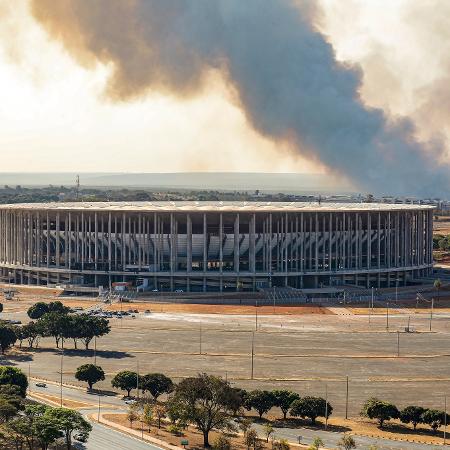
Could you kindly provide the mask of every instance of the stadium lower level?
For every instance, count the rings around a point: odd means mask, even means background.
[[[429,206],[357,203],[183,202],[150,202],[114,203],[67,203],[0,205],[0,272],[5,282],[36,285],[64,284],[107,288],[118,282],[126,282],[143,290],[198,292],[217,291],[254,291],[259,288],[274,286],[307,289],[346,285],[366,287],[386,287],[413,283],[430,275],[433,267],[432,247],[433,209]]]

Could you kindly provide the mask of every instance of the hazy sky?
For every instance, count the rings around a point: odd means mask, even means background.
[[[233,91],[218,73],[211,74],[202,91],[184,100],[164,92],[151,91],[136,99],[112,102],[104,93],[112,67],[99,63],[84,67],[70,55],[58,39],[50,38],[41,24],[32,16],[28,0],[0,0],[0,153],[2,157],[1,171],[102,171],[165,172],[192,170],[211,170],[295,172],[321,172],[326,170],[319,161],[292,151],[287,142],[278,142],[262,136],[250,126],[244,114],[233,100]],[[450,3],[437,0],[320,0],[314,19],[315,26],[327,37],[340,61],[360,66],[364,77],[360,91],[364,104],[381,108],[393,119],[399,115],[406,116],[414,121],[420,138],[446,141],[450,133],[449,54],[450,30],[448,26]]]

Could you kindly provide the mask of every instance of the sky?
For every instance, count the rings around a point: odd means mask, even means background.
[[[50,30],[28,0],[0,0],[0,154],[2,158],[1,171],[30,172],[44,171],[143,172],[212,171],[327,173],[331,166],[308,147],[308,143],[294,145],[290,139],[261,131],[236,98],[236,91],[219,69],[208,71],[200,89],[193,94],[185,97],[154,85],[139,95],[116,99],[108,95],[108,86],[114,69],[111,62],[100,59],[86,63],[75,56],[61,38]],[[449,49],[450,30],[446,22],[450,12],[450,3],[434,0],[317,0],[309,19],[332,47],[337,60],[359,71],[361,78],[358,95],[366,108],[380,108],[389,120],[407,118],[415,126],[413,134],[417,139],[437,141],[444,151],[438,154],[443,163],[448,161],[448,140],[450,136]]]

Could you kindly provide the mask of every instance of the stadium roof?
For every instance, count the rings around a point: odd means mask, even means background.
[[[1,205],[0,209],[41,210],[84,211],[115,211],[148,212],[235,212],[319,212],[372,211],[383,211],[426,210],[434,209],[434,206],[413,204],[373,203],[357,203],[303,202],[229,201],[225,202],[217,201],[147,201],[143,202],[65,202],[43,203],[29,203]]]

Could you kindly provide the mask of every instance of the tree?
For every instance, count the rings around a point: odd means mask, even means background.
[[[127,371],[122,371],[117,373],[112,380],[111,383],[114,388],[116,388],[127,391],[127,397],[129,397],[131,390],[137,387],[137,373],[130,371],[125,370]]]
[[[46,312],[38,321],[39,326],[42,331],[42,336],[51,336],[55,338],[56,347],[58,348],[61,340],[63,345],[65,336],[69,333],[71,323],[69,316],[65,314],[61,314],[57,312]]]
[[[273,435],[274,431],[274,430],[273,426],[269,423],[267,423],[263,425],[263,431],[264,435],[266,438],[266,442],[268,442],[271,435]]]
[[[396,406],[388,402],[382,401],[375,398],[370,398],[363,407],[363,414],[371,419],[375,419],[378,420],[380,428],[382,428],[384,423],[386,420],[395,419],[399,418],[400,413]]]
[[[59,427],[59,422],[54,418],[45,414],[41,416],[36,418],[34,424],[34,434],[37,440],[41,446],[42,450],[47,450],[50,444],[54,443],[57,439],[63,435],[63,434]]]
[[[71,449],[72,437],[73,433],[76,432],[84,437],[87,437],[92,429],[92,426],[83,417],[78,411],[72,410],[65,408],[51,408],[46,411],[43,416],[47,420],[54,421],[65,440],[67,448],[69,450]]]
[[[214,440],[212,447],[215,450],[232,450],[232,447],[230,439],[228,439],[225,435],[221,434]]]
[[[273,447],[274,450],[289,450],[290,448],[290,446],[287,440],[285,439],[281,439],[278,441],[274,442]]]
[[[291,407],[290,414],[293,416],[298,416],[304,418],[310,418],[312,424],[315,424],[316,418],[319,417],[325,417],[327,414],[327,418],[331,415],[333,409],[330,403],[326,402],[324,398],[318,397],[311,397],[307,396],[294,401]]]
[[[312,443],[308,449],[309,450],[318,450],[321,446],[322,448],[324,444],[321,438],[319,437],[315,437]]]
[[[13,330],[16,337],[16,343],[18,340],[19,344],[19,348],[23,347],[22,346],[23,340],[25,340],[26,339],[25,326],[26,325],[22,326],[11,327]]]
[[[247,410],[255,409],[258,412],[260,420],[262,418],[263,414],[267,413],[275,404],[275,398],[272,392],[264,390],[253,390],[248,393],[245,402],[245,406]]]
[[[274,402],[275,406],[279,407],[283,413],[283,417],[285,420],[291,406],[294,401],[300,399],[300,397],[297,393],[287,390],[274,390],[272,392],[275,400]]]
[[[212,429],[221,430],[226,429],[230,427],[229,420],[231,416],[232,410],[229,400],[233,393],[230,384],[226,381],[219,377],[205,374],[199,374],[198,376],[184,379],[177,386],[169,403],[178,410],[182,421],[194,423],[203,435],[204,446],[209,448],[209,434]]]
[[[75,374],[75,378],[80,381],[84,381],[88,383],[89,390],[92,390],[92,386],[99,381],[103,381],[105,379],[105,375],[103,369],[99,366],[92,364],[85,364],[78,367]]]
[[[427,409],[423,414],[422,418],[422,422],[428,425],[432,428],[433,433],[436,433],[437,429],[443,425],[446,421],[444,411],[437,410],[431,409]],[[447,416],[447,423],[450,423],[448,414]]]
[[[439,293],[442,286],[442,283],[440,279],[438,277],[434,282],[434,287],[437,291],[438,294],[437,294],[439,298]]]
[[[415,431],[418,423],[422,423],[422,417],[426,409],[422,407],[418,406],[406,406],[400,413],[400,420],[404,423],[412,423]]]
[[[244,436],[244,440],[245,444],[246,445],[248,450],[253,447],[253,448],[257,447],[257,443],[258,437],[256,430],[252,428],[248,429]]]
[[[6,399],[0,397],[0,423],[4,423],[8,421],[16,415],[18,411],[18,409]]]
[[[159,373],[149,373],[151,374],[144,375],[141,380],[140,385],[143,392],[148,391],[153,397],[156,403],[159,396],[164,393],[169,393],[173,391],[174,385],[171,379],[163,374]]]
[[[17,338],[12,328],[8,326],[0,326],[0,346],[2,354],[4,354],[6,350],[16,342]]]
[[[143,408],[141,419],[142,422],[147,425],[149,432],[153,421],[153,410],[152,406],[148,403],[146,403]]]
[[[29,348],[33,348],[33,344],[37,347],[39,340],[40,337],[42,333],[42,327],[36,322],[31,321],[27,324],[22,326],[22,331],[24,335],[25,339],[29,340],[28,341]]]
[[[155,405],[154,410],[153,408],[153,413],[157,419],[158,425],[158,429],[162,428],[161,427],[161,422],[166,416],[166,408],[162,405]]]
[[[341,450],[341,448],[345,450],[351,450],[356,448],[356,443],[353,437],[349,435],[344,435],[338,442],[338,446]]]
[[[111,328],[108,320],[103,318],[83,314],[78,317],[80,317],[79,329],[80,333],[79,338],[84,342],[86,350],[90,349],[89,348],[89,344],[94,337],[100,337],[104,335],[109,333]]]
[[[132,428],[134,422],[139,419],[138,408],[140,407],[136,404],[130,404],[127,413],[127,418],[130,423],[130,427]]]
[[[49,308],[47,303],[43,302],[37,302],[28,309],[27,313],[30,318],[31,319],[36,320],[40,318],[45,314],[49,312]]]
[[[70,312],[70,308],[66,306],[65,307],[61,301],[53,301],[49,303],[48,304],[48,312],[51,312],[61,314],[67,314]]]
[[[16,386],[21,397],[25,398],[28,385],[28,381],[26,376],[20,369],[8,366],[0,366],[0,385]]]

